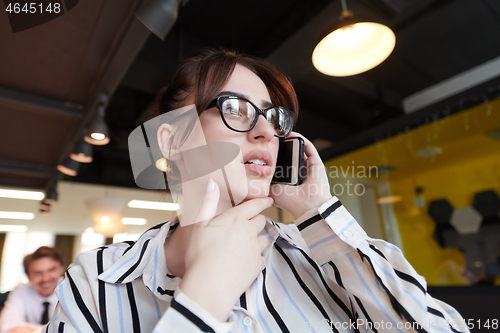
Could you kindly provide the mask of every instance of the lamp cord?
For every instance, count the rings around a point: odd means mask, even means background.
[[[346,0],[341,0],[342,10],[344,12],[348,11],[347,10]]]
[[[105,116],[105,112],[106,106],[104,104],[99,104],[97,108],[97,113],[99,118],[100,116],[103,120]]]

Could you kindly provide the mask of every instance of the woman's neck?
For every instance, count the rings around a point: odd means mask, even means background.
[[[165,240],[164,247],[166,262],[169,274],[182,278],[185,272],[185,257],[193,225],[198,223],[199,208],[201,207],[204,198],[206,187],[206,181],[190,181],[182,184],[182,195],[179,196],[177,202],[180,206],[178,213],[179,225],[173,233]],[[223,211],[231,207],[231,203],[227,199],[221,198],[219,200],[216,214],[220,214]]]
[[[165,258],[168,272],[172,275],[182,278],[185,272],[185,256],[189,239],[191,228],[189,227],[182,227],[180,224],[176,229],[170,236],[166,238],[164,245]]]

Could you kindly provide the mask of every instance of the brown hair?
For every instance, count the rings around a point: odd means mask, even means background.
[[[26,275],[28,275],[28,271],[30,264],[36,260],[46,257],[49,257],[61,263],[62,266],[64,266],[64,262],[58,250],[45,246],[41,246],[43,247],[38,248],[34,253],[30,254],[25,257],[23,262],[24,268]]]
[[[212,101],[217,98],[229,79],[236,65],[239,64],[247,68],[257,75],[264,83],[269,93],[272,104],[282,106],[294,112],[297,120],[299,109],[297,97],[294,89],[289,79],[266,60],[220,48],[222,49],[203,49],[184,59],[179,65],[169,85],[163,88],[157,96],[157,106],[153,111],[155,116],[195,103],[198,115],[207,109]],[[174,138],[171,143],[181,146],[190,134],[196,119],[183,119],[184,125],[179,127],[173,134]],[[167,190],[175,193],[180,191],[179,185],[181,181],[178,169],[174,162],[167,159],[168,164],[172,171],[169,175],[169,182]],[[181,122],[182,115],[177,118],[171,122]]]
[[[158,98],[158,113],[164,113],[187,105],[188,98],[194,97],[193,103],[197,106],[198,113],[203,112],[222,90],[237,64],[244,66],[253,72],[263,81],[267,88],[273,104],[282,106],[294,112],[297,120],[299,107],[295,91],[289,79],[271,64],[265,60],[223,49],[204,49],[185,59],[181,62],[169,85],[160,91]]]

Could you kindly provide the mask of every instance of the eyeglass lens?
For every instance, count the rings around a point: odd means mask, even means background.
[[[235,130],[241,131],[245,131],[249,130],[258,114],[258,112],[252,104],[242,99],[234,99],[233,98],[224,100],[221,106],[221,110],[225,120],[228,125]],[[281,136],[288,134],[293,126],[293,121],[290,114],[291,112],[281,107],[274,107],[266,110],[265,118],[270,125],[274,128],[276,135]]]

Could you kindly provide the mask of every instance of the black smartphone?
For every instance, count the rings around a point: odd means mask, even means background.
[[[304,166],[304,140],[299,137],[294,137],[292,138],[280,139],[280,143],[275,171],[272,181],[272,184],[282,184],[294,186],[300,185],[305,180],[307,173]]]

